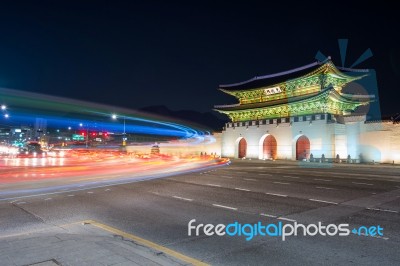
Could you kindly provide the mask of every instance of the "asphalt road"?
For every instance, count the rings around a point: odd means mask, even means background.
[[[126,184],[55,194],[34,196],[0,201],[0,227],[3,236],[43,228],[49,224],[56,225],[90,219],[98,221],[149,240],[205,262],[217,265],[398,265],[400,261],[398,249],[400,242],[400,168],[389,166],[322,166],[314,164],[303,165],[292,162],[233,161],[231,165],[212,168],[198,172]],[[290,224],[299,223],[350,224],[350,229],[362,226],[382,226],[384,235],[376,237],[351,234],[347,236],[290,236],[284,242],[280,237],[256,236],[248,242],[244,236],[188,236],[188,222],[195,218],[197,223],[228,224],[236,221],[240,223],[277,223]]]

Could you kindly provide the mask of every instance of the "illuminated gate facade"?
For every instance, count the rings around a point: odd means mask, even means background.
[[[358,158],[365,146],[357,144],[361,131],[365,126],[366,117],[364,111],[369,109],[358,107],[365,106],[374,101],[375,95],[361,94],[341,91],[349,84],[368,76],[369,70],[336,67],[329,57],[324,60],[315,62],[293,69],[278,73],[259,76],[237,83],[218,85],[221,91],[236,98],[236,102],[232,104],[216,105],[215,110],[228,116],[230,120],[225,126],[222,135],[222,156],[244,158],[298,160],[309,160],[311,153],[313,158],[334,158],[338,155],[342,158]],[[355,144],[349,146],[348,140]]]

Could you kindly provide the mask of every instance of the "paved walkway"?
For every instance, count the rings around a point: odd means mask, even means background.
[[[5,235],[0,235],[0,265],[10,266],[13,265],[28,265],[43,266],[66,265],[77,265],[81,266],[90,265],[113,265],[117,266],[128,265],[179,265],[200,264],[188,257],[170,250],[165,252],[162,251],[162,247],[142,239],[137,240],[133,236],[111,227],[94,222],[89,221],[70,224],[59,226],[50,226],[44,230],[28,232],[21,232],[21,234]],[[153,248],[159,246],[161,250]]]
[[[273,161],[269,160],[251,159],[245,159],[229,158],[233,162],[246,162],[266,164],[283,164],[300,166],[313,168],[318,167],[324,168],[337,167],[349,167],[372,168],[370,167],[379,168],[389,169],[394,168],[400,168],[400,164],[392,164],[370,163],[344,163],[346,162],[338,163],[331,162],[329,163],[310,162],[306,161],[286,160],[281,160],[281,159]]]

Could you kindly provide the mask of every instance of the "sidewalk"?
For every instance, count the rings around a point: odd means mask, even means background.
[[[130,265],[179,265],[202,264],[201,262],[165,248],[164,252],[154,248],[161,247],[149,241],[138,238],[138,241],[132,240],[136,237],[108,226],[92,221],[56,226],[50,226],[45,230],[29,232],[23,232],[18,235],[0,235],[0,265],[8,266],[15,265],[56,266],[57,265],[113,265],[117,266]],[[115,234],[115,232],[121,232],[121,234]],[[134,237],[129,240],[130,236]]]
[[[342,167],[352,167],[369,168],[373,167],[376,168],[391,169],[400,168],[399,164],[367,163],[334,163],[332,162],[328,163],[310,162],[306,161],[286,160],[279,159],[274,161],[269,160],[253,159],[245,159],[229,158],[231,162],[240,162],[259,163],[264,164],[289,165],[293,165],[306,167],[313,168]]]

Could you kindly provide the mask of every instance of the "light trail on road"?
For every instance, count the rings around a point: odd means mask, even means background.
[[[17,137],[7,139],[0,153],[0,198],[21,195],[51,193],[59,191],[68,191],[81,190],[96,187],[146,180],[203,169],[228,163],[224,160],[218,160],[210,156],[192,157],[196,154],[207,154],[205,146],[215,143],[215,138],[209,132],[184,121],[129,109],[101,104],[10,89],[0,88],[0,96],[10,107],[11,113],[6,125],[11,128],[15,127],[21,134]],[[152,156],[148,154],[153,146],[160,147],[169,154],[179,154],[179,157],[163,155]],[[27,147],[30,142],[37,142],[41,149],[33,151]],[[24,129],[27,133],[22,133],[22,125],[36,125],[40,122],[40,128]],[[16,153],[9,153],[10,147],[15,149]],[[188,146],[194,149],[187,151]]]
[[[8,198],[12,196],[36,194],[51,193],[58,191],[62,192],[87,189],[104,186],[141,181],[146,180],[206,169],[225,164],[229,161],[222,159],[215,159],[211,157],[193,157],[181,158],[170,156],[155,156],[146,159],[116,151],[92,152],[83,156],[76,151],[71,151],[72,154],[64,158],[6,158],[0,159],[0,198]],[[43,160],[45,161],[42,165],[31,162],[21,166],[19,160],[28,161]],[[62,160],[62,164],[53,165],[53,160]]]

